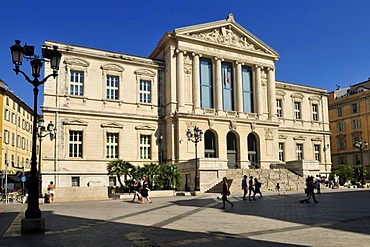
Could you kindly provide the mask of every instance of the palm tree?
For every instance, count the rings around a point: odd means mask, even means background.
[[[155,183],[156,177],[160,172],[160,165],[159,165],[155,163],[152,163],[148,164],[144,164],[144,166],[142,169],[142,171],[143,175],[147,177],[149,187],[151,188],[149,189],[153,189],[152,186],[154,181],[154,185]]]
[[[121,188],[123,187],[123,184],[121,180],[121,176],[125,176],[125,181],[127,180],[127,176],[130,175],[131,171],[134,167],[132,164],[121,159],[116,159],[118,160],[114,160],[108,163],[107,168],[108,175],[118,176],[117,177],[117,178]]]

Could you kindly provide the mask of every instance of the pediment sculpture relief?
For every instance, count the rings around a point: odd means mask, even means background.
[[[198,38],[226,45],[229,45],[242,48],[263,52],[260,48],[251,43],[246,36],[242,37],[238,36],[240,35],[235,34],[231,28],[221,27],[222,28],[217,28],[212,30],[211,32],[205,33],[195,33],[190,35],[193,37]]]

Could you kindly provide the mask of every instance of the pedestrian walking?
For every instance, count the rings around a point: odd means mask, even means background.
[[[233,209],[234,204],[227,199],[229,198],[227,198],[230,194],[229,187],[227,179],[227,177],[223,177],[223,186],[222,195],[223,207],[220,209],[225,209],[225,202],[228,202],[231,206]]]
[[[255,201],[255,196],[256,194],[260,194],[260,197],[262,197],[262,194],[261,189],[262,183],[257,180],[257,178],[254,178],[254,187],[255,185],[253,197]]]
[[[280,195],[280,185],[278,182],[276,185],[276,190],[278,195]]]
[[[246,200],[246,196],[248,192],[247,180],[247,176],[245,174],[244,177],[243,176],[241,187],[243,191],[243,200]]]
[[[53,184],[53,180],[52,182],[51,180],[47,188],[48,194],[50,198],[50,203],[53,203],[54,201],[55,194],[55,190],[56,186]]]
[[[317,203],[320,201],[317,201],[315,196],[314,189],[314,178],[311,176],[309,176],[306,180],[306,187],[305,192],[307,196],[305,196],[307,197],[298,201],[301,203],[305,203],[303,202],[309,203],[311,196],[316,204]]]
[[[254,190],[254,185],[253,176],[250,176],[250,178],[248,182],[248,188],[249,192],[248,197],[249,195],[249,201],[252,201],[251,196],[252,194],[253,199],[254,201],[255,199],[254,195],[253,197],[254,193],[255,195]],[[252,191],[253,192],[253,196],[252,193]]]
[[[150,203],[152,203],[151,199],[150,201],[149,192],[151,191],[148,186],[148,183],[146,177],[143,177],[143,179],[141,194],[141,204],[144,204],[144,198]]]
[[[135,198],[137,198],[137,201],[140,202],[141,200],[140,189],[141,186],[139,182],[135,180],[133,180],[134,198],[133,196],[132,202],[135,202]]]

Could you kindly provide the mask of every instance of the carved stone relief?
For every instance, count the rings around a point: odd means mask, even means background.
[[[268,129],[265,129],[266,133],[265,138],[267,140],[273,140],[274,138],[273,132],[270,128],[266,128]]]
[[[250,39],[248,37],[244,36],[240,36],[234,32],[231,28],[231,26],[227,26],[229,27],[223,27],[214,29],[211,31],[207,33],[197,33],[189,34],[193,37],[213,42],[231,46],[237,47],[260,52],[266,53],[268,52],[267,50],[263,50],[259,47],[252,43]]]

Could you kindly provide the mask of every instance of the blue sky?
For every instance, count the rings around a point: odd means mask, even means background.
[[[276,64],[276,80],[323,88],[332,92],[338,84],[343,87],[367,80],[370,75],[370,0],[264,0],[211,0],[207,1],[197,0],[146,0],[140,1],[130,0],[31,0],[3,0],[0,5],[0,78],[7,83],[10,89],[32,108],[32,85],[26,82],[21,75],[16,76],[13,72],[9,47],[13,44],[15,39],[20,39],[24,43],[35,46],[37,55],[41,53],[40,48],[45,40],[50,40],[146,57],[150,54],[164,33],[182,27],[225,19],[229,12],[233,13],[236,21],[279,53],[281,58]],[[24,63],[22,69],[30,74],[29,63]],[[40,87],[40,95],[44,89]]]

